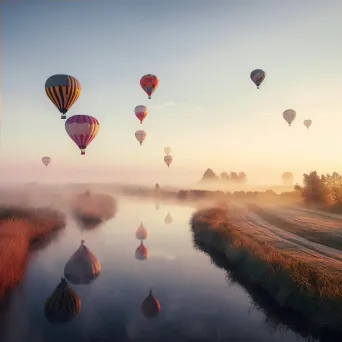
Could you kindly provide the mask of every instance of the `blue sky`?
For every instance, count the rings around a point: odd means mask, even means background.
[[[198,179],[208,166],[217,171],[246,171],[251,183],[277,182],[282,171],[292,171],[299,180],[301,173],[314,169],[325,172],[342,169],[342,161],[338,147],[341,141],[342,110],[341,97],[342,54],[341,3],[337,1],[284,2],[266,1],[204,1],[200,0],[152,1],[41,1],[7,2],[2,4],[1,33],[2,105],[1,178],[21,177],[30,180],[47,178],[119,180],[140,182],[183,183]],[[101,123],[100,133],[88,148],[86,158],[81,157],[77,148],[67,135],[59,113],[46,96],[44,89],[45,79],[56,73],[66,73],[78,78],[83,87],[81,96],[68,115],[83,113],[95,116]],[[140,76],[152,72],[160,78],[160,85],[150,101],[139,86]],[[258,92],[249,78],[250,71],[257,68],[263,68],[269,77]],[[141,104],[148,105],[150,113],[142,126],[134,115],[134,107]],[[293,127],[289,128],[282,118],[282,112],[290,107],[298,112]],[[168,170],[163,161],[163,146],[171,146],[174,162]],[[139,129],[145,129],[149,136],[141,149],[133,133]],[[53,160],[47,173],[40,160],[43,155],[49,155]],[[308,132],[303,124],[305,118],[312,118],[313,124]]]

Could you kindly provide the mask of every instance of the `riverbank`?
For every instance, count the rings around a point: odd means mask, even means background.
[[[41,242],[45,242],[58,230],[65,226],[65,215],[47,208],[32,209],[28,208],[0,207],[0,301],[5,294],[19,283],[24,275],[29,257],[29,251]]]
[[[265,240],[262,235],[254,234],[251,230],[244,232],[234,226],[236,218],[228,216],[227,210],[220,208],[212,208],[196,212],[191,219],[191,227],[196,239],[225,256],[234,269],[241,277],[265,290],[279,306],[297,311],[309,320],[316,329],[323,329],[335,332],[342,333],[342,263],[332,259],[324,258],[320,259],[303,251],[287,249],[273,244],[271,240]]]

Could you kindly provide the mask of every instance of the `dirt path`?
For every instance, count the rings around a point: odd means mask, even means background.
[[[230,219],[235,226],[246,234],[262,240],[273,242],[278,248],[297,251],[316,258],[317,262],[324,261],[336,264],[337,267],[342,268],[342,253],[339,249],[332,248],[323,244],[310,241],[302,236],[298,235],[292,231],[288,231],[268,222],[255,213],[249,210],[244,206],[240,204],[234,203],[229,211]]]

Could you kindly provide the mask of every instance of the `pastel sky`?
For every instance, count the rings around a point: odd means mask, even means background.
[[[342,2],[336,0],[320,1],[175,0],[113,1],[37,1],[22,1],[6,1],[1,4],[1,98],[2,102],[0,176],[3,181],[115,181],[185,185],[197,181],[208,166],[218,173],[224,171],[246,171],[251,184],[279,184],[282,171],[293,171],[296,181],[301,182],[301,173],[316,169],[320,172],[342,171],[342,133],[342,31],[341,24]],[[100,132],[83,157],[67,135],[59,113],[44,93],[44,85],[47,78],[57,72],[76,76],[83,86],[81,97],[67,115],[85,113],[96,117],[101,123]],[[149,101],[139,84],[140,76],[152,72],[160,78],[160,86]],[[263,68],[269,77],[258,91],[249,78],[251,70]],[[142,126],[134,115],[134,107],[141,104],[148,105],[150,113]],[[290,108],[297,110],[297,118],[290,129],[282,117],[282,112]],[[174,162],[168,170],[163,161],[163,146],[171,146]],[[134,131],[145,128],[149,136],[141,148],[135,139]],[[52,157],[52,162],[46,170],[41,161],[43,155]],[[302,124],[307,117],[314,121],[309,131]]]

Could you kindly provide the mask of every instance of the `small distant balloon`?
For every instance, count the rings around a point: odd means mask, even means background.
[[[70,117],[69,117],[65,123],[65,127],[66,131],[70,137],[81,150],[81,155],[85,155],[85,150],[91,142],[97,135],[100,128],[99,121],[95,118],[91,116],[85,115],[75,115]]]
[[[258,90],[261,84],[264,80],[266,76],[266,74],[263,70],[259,69],[256,69],[252,71],[250,75],[251,80],[254,82],[257,87]]]
[[[170,166],[173,161],[173,157],[171,155],[168,155],[164,156],[164,161],[168,167]]]
[[[152,74],[147,74],[142,77],[140,81],[140,84],[142,88],[147,94],[149,99],[151,99],[151,97],[154,92],[157,88],[159,84],[159,80],[158,77]]]
[[[308,130],[310,126],[311,126],[312,122],[312,120],[308,119],[306,120],[304,120],[304,125],[305,125]]]
[[[135,132],[135,136],[138,141],[140,144],[141,146],[142,144],[146,138],[147,137],[147,133],[143,130],[139,130]]]
[[[43,164],[47,167],[50,163],[51,162],[51,158],[47,156],[44,156],[42,159]]]
[[[283,117],[287,123],[288,123],[290,127],[291,125],[292,121],[293,122],[296,117],[296,111],[292,109],[288,109],[283,112]]]
[[[166,155],[169,155],[171,152],[171,147],[164,147],[164,151]]]
[[[60,119],[66,119],[66,115],[65,115],[72,106],[78,99],[81,93],[81,85],[79,81],[74,77],[68,75],[62,74],[57,74],[50,77],[46,80],[45,86],[45,90],[46,94],[54,105],[55,105],[62,115]]]
[[[142,125],[144,119],[145,119],[148,114],[148,110],[146,106],[142,105],[140,105],[135,107],[135,114],[136,116],[139,120]]]

